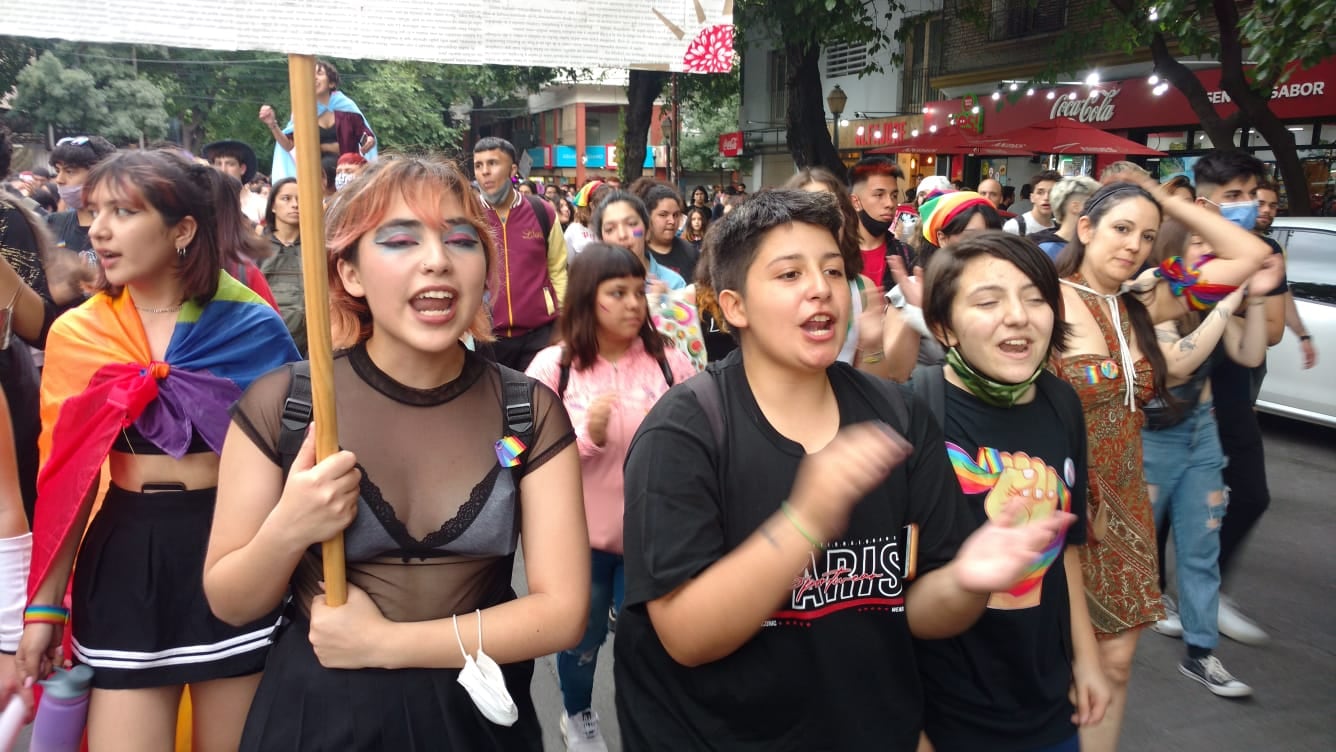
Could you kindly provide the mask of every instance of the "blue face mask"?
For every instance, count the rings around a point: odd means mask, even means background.
[[[1252,231],[1255,227],[1258,216],[1258,205],[1256,201],[1250,200],[1249,201],[1229,202],[1218,204],[1222,216],[1229,221],[1248,231]]]

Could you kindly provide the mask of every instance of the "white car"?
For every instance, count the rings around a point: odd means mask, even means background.
[[[1286,251],[1286,274],[1301,318],[1317,349],[1318,361],[1316,367],[1304,371],[1302,353],[1297,336],[1287,330],[1282,341],[1267,353],[1267,371],[1256,405],[1261,411],[1336,428],[1336,218],[1277,217],[1273,224],[1271,235]]]

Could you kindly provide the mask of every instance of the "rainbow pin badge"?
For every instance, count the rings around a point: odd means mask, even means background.
[[[520,456],[527,447],[517,436],[507,436],[498,440],[495,444],[496,455],[501,466],[508,468],[515,467],[520,464]]]

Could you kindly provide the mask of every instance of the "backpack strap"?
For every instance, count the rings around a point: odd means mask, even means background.
[[[507,434],[518,437],[526,447],[532,442],[534,431],[534,413],[532,403],[532,382],[523,373],[504,366],[498,366],[500,372]]]
[[[919,365],[914,368],[909,381],[909,387],[914,393],[929,409],[940,427],[944,426],[945,416],[946,388],[943,365]]]
[[[564,399],[565,392],[569,383],[572,367],[570,363],[564,363],[560,365],[558,386],[556,391],[559,398]],[[675,381],[671,368],[667,361],[666,357],[660,357],[656,359],[667,384],[670,388],[674,385]]]
[[[300,450],[313,417],[312,391],[309,361],[299,361],[290,365],[290,383],[288,393],[283,405],[277,448],[285,480]]]
[[[1024,213],[1018,213],[1016,217],[1020,237],[1027,237],[1027,226]]]
[[[536,216],[542,230],[545,246],[552,229],[553,217],[548,214],[549,206],[545,200],[529,194],[523,194]]]
[[[722,406],[721,393],[714,370],[709,368],[689,379],[684,383],[693,393],[707,417],[716,453],[722,459],[725,446],[726,426]]]

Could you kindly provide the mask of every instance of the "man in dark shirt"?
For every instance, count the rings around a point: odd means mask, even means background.
[[[836,362],[852,305],[839,244],[842,216],[832,195],[772,190],[758,194],[730,213],[706,239],[710,281],[740,348],[704,374],[670,391],[649,413],[633,441],[626,463],[625,557],[626,609],[619,620],[615,646],[618,717],[627,750],[915,750],[921,727],[922,697],[911,639],[956,635],[979,617],[991,591],[1010,589],[1071,516],[1060,516],[1019,528],[986,523],[961,544],[973,524],[947,461],[941,431],[926,409],[902,388]]]
[[[1270,500],[1261,431],[1253,406],[1255,399],[1253,369],[1241,366],[1226,358],[1212,371],[1211,385],[1221,444],[1228,461],[1223,471],[1223,478],[1229,493],[1228,508],[1220,529],[1220,573],[1222,585],[1226,582],[1240,547],[1269,505]],[[1257,190],[1264,173],[1264,164],[1244,152],[1217,152],[1206,155],[1194,165],[1198,203],[1217,210],[1226,218],[1248,230],[1254,230],[1257,216]],[[1219,632],[1238,641],[1254,644],[1266,641],[1267,635],[1261,628],[1237,611],[1222,593],[1219,610]],[[1265,306],[1268,345],[1277,344],[1283,335],[1285,316],[1284,303],[1289,284],[1283,282],[1268,294]],[[1280,246],[1272,239],[1263,237],[1277,255],[1283,254]]]

